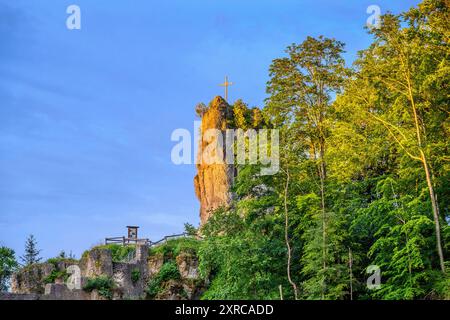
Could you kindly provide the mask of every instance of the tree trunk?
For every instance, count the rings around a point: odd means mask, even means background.
[[[429,191],[435,225],[436,237],[436,241],[437,249],[439,257],[440,267],[442,272],[445,273],[444,257],[443,252],[441,241],[440,223],[439,218],[439,210],[435,195],[430,173],[426,158],[422,150],[420,150],[422,158],[422,161],[426,176],[426,179]]]
[[[290,269],[291,263],[291,247],[289,242],[288,229],[289,225],[288,214],[287,200],[288,194],[288,189],[290,176],[289,173],[289,169],[286,169],[286,175],[287,175],[284,193],[284,198],[285,220],[285,241],[287,249],[288,256],[287,267],[287,275],[289,283],[293,286],[295,300],[298,300],[298,290],[297,286],[291,277],[291,273]]]
[[[353,283],[352,285],[353,279],[353,275],[352,268],[353,260],[352,255],[351,248],[349,248],[349,267],[350,285],[350,300],[353,300]]]
[[[408,86],[408,92],[414,118],[414,122],[416,131],[417,141],[420,153],[420,157],[424,168],[425,173],[431,201],[436,233],[436,242],[440,265],[441,271],[445,273],[444,257],[443,252],[441,241],[441,236],[439,216],[439,209],[435,194],[433,185],[428,164],[427,159],[423,150],[422,145],[421,130],[420,132],[419,118],[416,107],[413,92],[409,69],[408,69],[406,74],[406,78]]]
[[[324,277],[323,275],[322,294],[322,299],[324,299],[324,289],[326,277],[325,272],[327,268],[326,257],[327,259],[327,228],[326,219],[325,196],[325,190],[326,168],[324,158],[324,152],[325,154],[324,145],[324,141],[320,141],[320,164],[319,171],[320,185],[322,217],[322,247],[323,271]]]

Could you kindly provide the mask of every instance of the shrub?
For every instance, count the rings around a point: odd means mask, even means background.
[[[176,263],[172,262],[166,262],[161,268],[158,274],[158,276],[161,281],[176,280],[180,279],[181,275],[180,274],[177,266]]]
[[[199,247],[200,241],[194,238],[181,238],[179,239],[170,240],[163,244],[149,250],[149,255],[161,254],[166,258],[170,258],[168,259],[174,258],[181,252],[189,253],[195,255],[196,255]]]
[[[141,275],[140,270],[138,268],[134,268],[131,272],[131,279],[133,283],[135,283],[140,279]]]
[[[146,291],[149,298],[153,298],[163,291],[162,284],[165,282],[171,280],[180,280],[181,276],[178,270],[176,263],[172,262],[166,262],[161,268],[157,275],[149,281],[148,286]]]
[[[196,230],[198,229],[191,224],[189,223],[184,223],[185,234],[186,232],[189,236],[193,236],[197,235],[198,230]]]
[[[161,282],[156,278],[154,278],[149,281],[148,286],[146,290],[148,298],[153,298],[157,296],[162,290],[161,286]]]
[[[50,283],[54,283],[56,279],[63,279],[63,281],[66,281],[68,279],[69,275],[66,271],[67,270],[60,270],[54,269],[50,274],[50,275],[43,279],[46,284]]]
[[[108,299],[112,299],[112,289],[114,288],[114,284],[113,280],[109,277],[105,276],[99,276],[97,277],[88,279],[86,284],[83,288],[84,291],[90,292],[95,289],[98,290],[99,294]]]
[[[54,265],[55,268],[44,280],[45,283],[54,283],[56,279],[61,279],[64,281],[68,280],[69,275],[65,269],[64,270],[60,270],[58,266],[59,262],[64,262],[68,264],[75,263],[77,263],[77,260],[72,258],[59,257],[55,257],[47,260],[46,262]]]
[[[46,261],[48,263],[50,263],[56,266],[59,262],[74,263],[79,262],[75,259],[71,258],[53,257],[55,258],[51,258]]]
[[[130,253],[135,251],[135,247],[133,246],[125,246],[118,244],[109,244],[107,245],[102,245],[96,246],[92,249],[105,249],[110,250],[113,262],[120,262],[126,258]],[[82,256],[82,257],[86,257],[89,251],[85,251]]]

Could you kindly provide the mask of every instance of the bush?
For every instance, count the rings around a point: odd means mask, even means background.
[[[50,275],[43,279],[46,284],[50,283],[54,283],[56,279],[61,279],[64,281],[65,281],[69,278],[69,274],[65,271],[67,270],[60,270],[54,269],[50,274]]]
[[[95,289],[98,290],[99,294],[108,299],[112,299],[112,290],[114,287],[114,282],[110,277],[104,276],[98,276],[100,277],[90,278],[88,279],[86,284],[83,288],[84,291],[90,292]]]
[[[133,283],[133,284],[137,282],[140,279],[141,275],[140,270],[138,268],[134,268],[131,273],[131,279]]]
[[[154,278],[150,280],[148,284],[147,290],[146,290],[148,298],[153,298],[157,296],[162,290],[161,286],[161,282],[156,278]]]
[[[170,240],[163,244],[149,250],[149,256],[153,255],[162,254],[166,258],[175,258],[179,253],[183,252],[192,254],[196,256],[200,243],[200,241],[194,238],[182,238],[178,239]]]
[[[191,224],[189,223],[184,223],[184,225],[185,233],[190,236],[196,236],[198,231],[198,229]]]
[[[78,262],[78,260],[71,258],[54,257],[47,260],[46,262],[49,263],[53,264],[56,267],[59,262],[65,262],[71,264],[69,263],[74,263]]]
[[[44,280],[45,283],[54,283],[56,279],[61,279],[65,282],[69,277],[69,275],[65,269],[64,270],[60,270],[58,266],[59,262],[64,262],[67,264],[77,263],[77,260],[72,258],[68,258],[62,257],[58,257],[51,258],[46,261],[46,262],[52,264],[55,268]]]
[[[112,261],[115,262],[120,262],[126,258],[131,252],[135,252],[135,247],[133,246],[125,246],[118,244],[110,244],[106,245],[102,245],[94,247],[93,249],[106,249],[111,251]],[[82,257],[86,257],[89,251],[85,251],[82,256]]]
[[[149,298],[155,298],[158,294],[162,292],[162,284],[167,281],[172,280],[180,280],[181,276],[178,270],[176,263],[172,262],[166,262],[161,268],[157,275],[149,281],[148,286],[146,291]]]
[[[177,266],[176,263],[172,262],[166,262],[161,268],[158,274],[158,277],[161,281],[176,280],[180,279],[181,275],[180,274]]]

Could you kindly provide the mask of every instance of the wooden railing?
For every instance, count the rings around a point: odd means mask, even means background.
[[[167,236],[166,236],[158,241],[150,243],[150,247],[155,247],[163,244],[170,240],[172,240],[182,238],[192,238],[195,236],[191,236],[186,233],[181,233],[183,234],[178,234]]]
[[[177,234],[166,236],[163,238],[155,242],[153,242],[148,239],[136,239],[124,237],[115,237],[105,238],[105,244],[115,244],[113,243],[125,245],[134,244],[145,244],[150,246],[151,247],[155,247],[163,244],[170,240],[173,240],[183,238],[195,238],[199,240],[203,239],[202,238],[198,236],[189,235],[188,233],[180,233],[182,234]]]
[[[113,237],[105,238],[105,244],[120,244],[124,245],[133,244],[148,244],[148,245],[152,242],[148,239],[143,239],[129,238],[122,236],[124,237]]]

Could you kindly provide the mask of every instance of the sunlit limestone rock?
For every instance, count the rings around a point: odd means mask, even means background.
[[[197,156],[197,174],[194,180],[195,191],[200,203],[200,218],[202,226],[208,220],[212,212],[217,208],[229,206],[232,198],[231,189],[234,177],[234,164],[216,163],[210,164],[205,161],[205,153],[210,159],[216,156],[223,159],[226,157],[225,138],[225,134],[229,122],[232,117],[232,111],[230,105],[222,98],[217,95],[211,103],[209,108],[205,111],[202,117],[199,147],[199,152]],[[223,141],[222,146],[219,145],[217,140],[213,137],[209,139],[205,134],[210,129],[217,129],[222,133]]]

